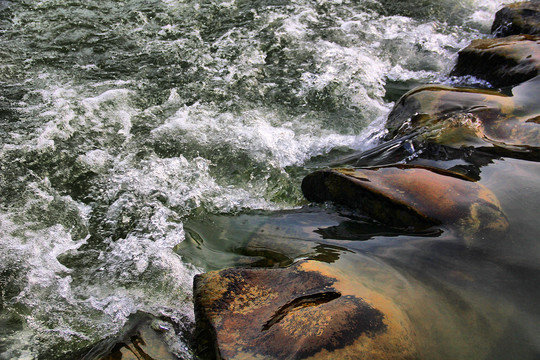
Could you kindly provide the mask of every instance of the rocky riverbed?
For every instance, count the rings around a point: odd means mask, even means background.
[[[536,2],[508,6],[493,19],[505,0],[286,0],[256,1],[234,0],[0,0],[0,360],[134,359],[289,358],[348,358],[369,357],[441,359],[539,359],[540,343],[538,214],[540,201],[538,177],[535,26]]]
[[[530,312],[535,313],[534,301],[508,305],[507,296],[514,286],[526,297],[538,299],[535,256],[529,256],[526,249],[537,248],[535,239],[522,237],[513,229],[534,218],[521,213],[523,203],[538,201],[540,126],[540,81],[538,76],[540,29],[538,2],[526,2],[507,6],[498,12],[492,30],[497,38],[475,40],[461,51],[452,75],[476,75],[494,86],[489,89],[449,87],[432,84],[411,90],[396,103],[386,122],[388,133],[384,142],[373,150],[336,162],[331,168],[319,170],[305,177],[301,188],[308,201],[336,203],[339,212],[352,223],[356,220],[359,231],[342,221],[333,231],[342,231],[343,241],[312,242],[305,236],[280,237],[279,221],[253,237],[243,248],[245,254],[257,255],[268,260],[258,266],[279,268],[265,269],[249,267],[232,268],[196,276],[194,284],[197,331],[196,343],[202,358],[237,359],[503,359],[513,358],[532,359],[540,355],[537,339],[526,346],[517,343],[513,328]],[[383,229],[392,229],[399,238],[373,246],[362,246],[356,239],[378,237]],[[311,217],[290,226],[303,226],[305,232],[329,230],[314,211]],[[271,254],[290,254],[296,252],[295,261],[271,262]],[[484,274],[498,272],[496,281],[485,281]],[[371,233],[358,224],[358,220],[373,224]],[[427,242],[425,237],[438,232],[440,237]],[[407,265],[408,261],[423,263],[422,267]],[[326,253],[316,251],[317,247],[326,247]],[[397,252],[407,253],[406,262]]]

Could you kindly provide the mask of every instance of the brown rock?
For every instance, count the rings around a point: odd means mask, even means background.
[[[511,35],[524,34],[540,34],[540,3],[537,1],[528,1],[524,2],[520,2],[508,5],[496,13],[495,19],[492,27],[491,32],[498,37],[503,37]]]
[[[540,149],[540,127],[538,121],[540,114],[540,105],[536,96],[540,88],[540,77],[536,77],[512,89],[512,96],[493,91],[435,86],[426,86],[415,89],[406,94],[397,102],[389,116],[387,123],[389,133],[388,138],[417,134],[423,139],[450,146],[498,147],[513,151],[529,153]]]
[[[415,338],[407,317],[390,299],[378,292],[368,288],[356,277],[347,276],[330,265],[314,261],[305,261],[285,269],[230,269],[198,275],[194,281],[195,306],[198,344],[208,347],[198,351],[205,356],[221,359],[338,359],[352,358],[381,359],[415,359]]]
[[[495,195],[482,185],[467,180],[461,175],[447,171],[416,166],[394,166],[388,167],[361,169],[338,169],[318,171],[309,175],[303,180],[302,189],[308,200],[317,202],[332,201],[359,209],[378,221],[392,226],[419,229],[438,224],[452,225],[469,234],[478,232],[506,230],[508,224]]]
[[[451,74],[456,76],[472,75],[487,81],[496,87],[502,87],[519,84],[528,80],[538,75],[540,64],[540,36],[526,35],[517,35],[508,37],[496,39],[481,39],[475,40],[467,47],[459,52],[458,62]]]

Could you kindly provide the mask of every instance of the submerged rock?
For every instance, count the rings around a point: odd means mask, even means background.
[[[229,269],[195,276],[194,284],[195,308],[199,354],[206,358],[229,359],[325,359],[333,358],[402,359],[416,358],[415,336],[407,317],[393,301],[377,291],[367,288],[357,277],[342,273],[331,265],[313,261],[305,261],[284,269]]]
[[[519,84],[528,80],[538,75],[540,66],[540,36],[524,35],[517,35],[504,38],[494,39],[481,39],[475,40],[467,47],[459,52],[458,60],[452,74],[457,76],[472,75],[487,81],[496,87],[501,87]]]
[[[415,89],[404,95],[394,107],[388,118],[387,125],[389,132],[388,138],[414,135],[424,140],[455,147],[467,146],[482,147],[497,147],[516,152],[529,153],[540,149],[540,106],[536,95],[540,88],[540,75],[527,82],[513,88],[512,95],[486,90],[458,88],[443,86],[426,86]]]
[[[491,31],[495,36],[500,37],[521,34],[540,34],[540,2],[536,1],[527,1],[507,5],[496,13],[495,19]]]
[[[490,231],[504,231],[508,226],[506,218],[495,195],[482,185],[468,180],[459,174],[443,170],[416,166],[394,166],[388,167],[357,169],[337,169],[318,171],[309,175],[303,180],[302,189],[308,200],[318,202],[331,201],[356,208],[382,223],[399,227],[420,229],[439,224],[454,225],[467,234]]]
[[[101,358],[101,360],[137,360],[141,359],[150,360],[174,360],[179,359],[172,354],[164,341],[160,338],[156,331],[148,326],[143,326],[138,329],[136,333],[132,335],[129,339],[124,342],[118,344],[112,349],[111,353]]]
[[[155,318],[149,314],[137,313],[126,325],[121,334],[116,338],[112,338],[105,340],[97,345],[87,354],[81,359],[86,360],[138,360],[142,359],[149,360],[174,360],[179,358],[172,354],[167,342],[167,337],[176,337],[176,335],[171,322]]]

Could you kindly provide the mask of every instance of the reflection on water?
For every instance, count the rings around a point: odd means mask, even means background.
[[[205,214],[202,218],[193,218],[185,223],[186,239],[174,249],[183,257],[206,268],[219,269],[241,264],[252,266],[286,266],[301,258],[321,259],[332,258],[341,251],[349,251],[345,245],[351,242],[388,239],[398,241],[400,237],[435,237],[441,234],[442,230],[434,228],[419,232],[410,232],[378,224],[366,217],[356,214],[345,208],[338,209],[331,206],[326,208],[306,207],[302,209],[272,212],[247,213],[235,216]]]
[[[508,359],[509,354],[519,359],[536,359],[540,354],[540,313],[536,299],[540,298],[540,290],[537,286],[540,272],[537,260],[540,255],[540,242],[536,241],[538,232],[537,217],[540,201],[540,186],[536,180],[540,174],[540,164],[520,159],[504,158],[477,152],[462,161],[479,175],[476,180],[494,192],[511,224],[508,232],[490,237],[483,232],[466,241],[451,228],[433,227],[417,234],[384,226],[348,209],[326,205],[306,207],[291,211],[247,213],[236,216],[205,215],[186,222],[187,239],[175,249],[184,257],[195,262],[206,259],[206,263],[198,265],[211,269],[218,269],[232,266],[255,267],[286,267],[302,259],[310,259],[324,262],[353,278],[358,278],[370,287],[387,294],[398,306],[406,311],[419,337],[422,359]],[[440,165],[446,163],[438,159],[432,161]],[[422,162],[423,155],[419,155],[415,161]],[[454,150],[457,154],[466,150]]]

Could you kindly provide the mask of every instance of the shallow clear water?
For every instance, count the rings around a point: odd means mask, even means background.
[[[474,79],[446,79],[459,50],[475,38],[486,36],[495,12],[502,6],[503,0],[309,1],[125,0],[121,1],[1,0],[0,5],[0,319],[0,359],[33,359],[78,358],[99,341],[116,335],[134,313],[147,312],[174,323],[177,336],[169,338],[171,352],[182,358],[191,358],[187,337],[193,325],[192,277],[202,271],[253,262],[265,254],[237,251],[250,236],[237,234],[240,227],[255,233],[277,211],[291,211],[292,220],[310,213],[306,232],[292,236],[308,242],[303,252],[296,247],[275,256],[279,265],[303,256],[321,256],[324,261],[348,247],[348,251],[369,252],[404,236],[412,243],[440,236],[440,232],[404,235],[328,210],[295,210],[306,204],[299,187],[304,175],[339,158],[375,147],[384,134],[383,123],[396,98],[417,84],[433,82],[474,84]],[[338,241],[350,241],[351,226],[355,233],[380,234],[370,247],[340,246]],[[404,262],[408,241],[403,241],[395,261]],[[502,202],[513,203],[512,194],[501,193]],[[536,329],[523,315],[526,331]],[[535,229],[515,229],[528,237]],[[321,223],[334,228],[320,233]],[[320,248],[312,250],[314,239]],[[514,249],[516,258],[524,255]]]

